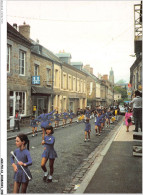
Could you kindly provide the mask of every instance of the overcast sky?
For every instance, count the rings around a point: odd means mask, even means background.
[[[14,22],[19,25],[23,24],[24,21],[31,26],[30,33],[30,37],[34,40],[38,39],[41,45],[55,53],[63,50],[71,54],[72,58],[71,61],[81,61],[84,65],[89,64],[94,70],[94,75],[103,74],[108,74],[112,66],[114,73],[115,82],[121,79],[125,80],[129,83],[130,72],[130,68],[136,58],[129,56],[134,54],[134,4],[140,3],[140,1],[7,1],[7,20],[12,26]]]

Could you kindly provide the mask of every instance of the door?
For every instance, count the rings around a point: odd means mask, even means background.
[[[11,110],[9,110],[10,116],[10,128],[14,127],[14,123],[15,109],[15,97],[14,96],[10,96],[10,105],[9,109]]]
[[[44,98],[38,98],[37,101],[37,111],[38,117],[42,112],[43,114],[44,104]]]
[[[70,102],[69,109],[70,111],[71,109],[74,113],[74,111],[73,108],[74,110],[73,106],[73,102]]]

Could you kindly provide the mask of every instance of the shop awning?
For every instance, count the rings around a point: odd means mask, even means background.
[[[50,88],[44,87],[40,87],[32,86],[32,94],[49,94],[47,95],[53,94],[53,90]]]

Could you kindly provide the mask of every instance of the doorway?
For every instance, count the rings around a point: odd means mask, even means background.
[[[15,96],[10,96],[10,103],[9,110],[10,108],[9,112],[10,114],[9,113],[10,119],[10,128],[14,127],[14,123],[15,109]]]
[[[38,98],[37,101],[37,112],[38,116],[43,113],[44,105],[44,98]]]

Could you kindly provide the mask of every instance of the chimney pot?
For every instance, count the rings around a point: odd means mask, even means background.
[[[15,23],[13,23],[13,27],[17,30],[17,24]]]

